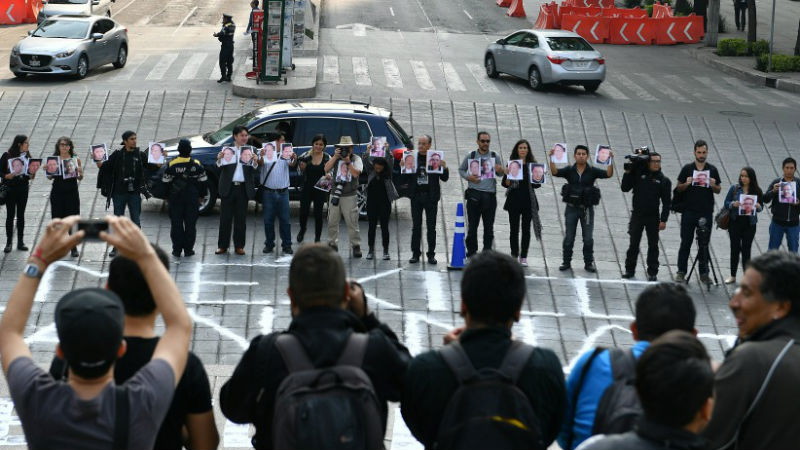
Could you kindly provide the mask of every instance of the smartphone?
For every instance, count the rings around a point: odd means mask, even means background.
[[[83,230],[85,233],[84,240],[100,240],[99,234],[102,230],[108,232],[109,228],[108,222],[104,220],[94,219],[81,219],[77,224],[77,231]]]

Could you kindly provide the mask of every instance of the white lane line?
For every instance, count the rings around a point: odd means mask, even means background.
[[[117,71],[109,80],[116,81],[130,80],[135,72],[141,67],[148,57],[148,55],[137,54],[129,58],[125,67]]]
[[[483,66],[479,64],[475,63],[466,63],[466,65],[473,77],[480,86],[483,91],[489,93],[499,93],[499,90],[488,77],[485,73]]]
[[[718,104],[722,104],[724,102],[719,101],[718,97],[713,95],[714,94],[706,95],[705,91],[697,89],[689,92],[692,96],[697,98],[700,101],[704,103]],[[664,75],[663,77],[669,80],[670,84],[673,86],[681,86],[685,85],[685,80],[677,75]]]
[[[367,36],[366,35],[366,27],[364,24],[356,23],[357,24],[353,24],[353,28],[352,28],[354,36],[361,37]]]
[[[463,9],[464,14],[471,20],[473,20],[473,18],[469,13],[468,11],[464,10]]]
[[[355,79],[356,84],[362,86],[371,86],[372,84],[369,73],[368,63],[366,57],[352,57],[352,61],[353,71]]]
[[[757,94],[750,91],[755,88],[746,85],[739,79],[731,77],[722,77],[726,82],[738,89],[738,92],[748,94],[760,101],[764,102],[771,106],[782,107],[789,107],[786,103],[776,100],[768,95],[757,95],[767,92],[771,92],[766,88],[759,88]]]
[[[443,289],[442,291],[443,280],[438,272],[426,271],[425,274],[425,283],[428,301],[428,311],[446,311],[449,309],[445,303]]]
[[[657,101],[657,98],[652,95],[645,89],[640,86],[624,74],[617,74],[616,76],[622,83],[625,88],[630,90],[634,92],[636,96],[643,100],[648,101]]]
[[[654,91],[662,93],[666,95],[672,100],[677,102],[686,103],[691,103],[691,101],[682,95],[678,92],[669,87],[666,83],[660,83],[656,80],[650,75],[645,73],[633,73],[646,83],[652,87]]]
[[[177,59],[178,55],[177,53],[168,53],[163,55],[156,64],[155,66],[146,77],[147,80],[161,80],[164,76],[171,65]]]
[[[178,77],[179,80],[188,80],[195,79],[200,68],[202,67],[205,60],[208,55],[207,53],[196,53],[191,56],[182,70]]]
[[[630,98],[626,95],[619,89],[612,84],[607,80],[601,84],[601,93],[607,94],[607,95],[616,100],[629,100]]]
[[[323,81],[332,83],[336,84],[340,84],[339,69],[338,57],[334,55],[325,55],[323,61]]]
[[[128,3],[128,4],[121,8],[113,12],[111,16],[113,18],[119,14],[133,4],[137,0],[133,0]]]
[[[505,80],[505,84],[517,95],[527,95],[531,93],[529,88],[523,84],[522,84],[515,80]]]
[[[403,83],[400,75],[399,68],[396,63],[394,59],[383,58],[382,62],[383,62],[384,71],[386,82],[387,87],[398,88],[403,88]]]
[[[215,61],[215,64],[212,65],[212,70],[209,76],[209,80],[218,80],[221,76],[221,71],[219,66],[218,61]]]
[[[418,84],[422,89],[429,90],[435,90],[435,87],[423,61],[411,60],[410,63]]]
[[[443,73],[449,90],[454,91],[467,91],[461,79],[453,65],[450,63],[446,62],[444,63],[438,63],[439,68]]]
[[[394,18],[395,14],[394,11],[392,7],[389,7],[389,9],[391,16],[393,16]]]
[[[198,6],[195,6],[184,18],[174,30],[171,35],[175,35],[175,34],[186,22],[195,12],[198,8]]]
[[[747,100],[742,99],[738,92],[733,92],[723,88],[711,80],[710,78],[701,76],[693,76],[693,78],[705,86],[709,88],[721,96],[726,98],[731,101],[740,105],[747,105],[751,106],[756,104]]]

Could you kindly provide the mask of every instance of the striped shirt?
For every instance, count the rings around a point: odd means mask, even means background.
[[[278,158],[274,163],[265,163],[261,168],[259,182],[263,182],[264,186],[269,189],[282,189],[290,187],[289,165],[289,161]],[[273,165],[276,165],[269,174],[269,177],[264,181],[265,178]]]

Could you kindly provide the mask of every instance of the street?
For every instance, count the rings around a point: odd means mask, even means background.
[[[529,139],[538,161],[554,143],[609,145],[615,150],[615,175],[598,183],[603,199],[596,209],[594,239],[598,274],[586,273],[578,263],[579,237],[572,271],[559,272],[564,225],[560,178],[538,189],[543,241],[532,240],[528,263],[528,297],[513,332],[517,338],[554,349],[567,371],[579,354],[596,345],[632,345],[629,327],[637,294],[645,288],[644,257],[640,255],[636,280],[620,280],[628,244],[627,227],[632,197],[619,191],[624,156],[643,144],[662,153],[663,171],[674,183],[681,166],[691,161],[694,140],[703,139],[709,142],[709,162],[719,167],[723,191],[714,197],[718,207],[743,166],[753,166],[763,186],[779,175],[782,158],[798,155],[800,95],[753,85],[690,58],[687,47],[596,46],[605,56],[609,76],[594,95],[578,87],[557,87],[533,93],[524,81],[509,77],[487,78],[482,59],[487,44],[515,30],[530,27],[536,12],[529,7],[527,19],[510,18],[491,1],[461,0],[446,3],[413,0],[363,2],[331,0],[322,5],[317,63],[317,97],[366,101],[389,109],[409,135],[431,134],[434,149],[443,150],[452,176],[444,187],[437,225],[437,265],[408,264],[411,218],[408,198],[396,202],[391,216],[391,261],[352,259],[340,242],[340,251],[350,276],[365,284],[371,309],[395,330],[413,355],[440,346],[443,334],[460,323],[459,271],[447,271],[454,231],[455,213],[467,183],[456,174],[456,165],[475,147],[476,131],[485,130],[492,135],[491,149],[507,157],[517,139]],[[249,39],[243,36],[249,8],[244,0],[234,6],[221,0],[117,0],[111,16],[128,27],[131,54],[125,68],[100,67],[81,80],[39,77],[16,79],[8,69],[9,52],[33,25],[0,28],[0,144],[6,149],[16,134],[28,134],[33,155],[49,155],[58,136],[73,138],[87,171],[80,187],[82,216],[103,217],[106,201],[95,188],[97,169],[87,162],[90,144],[103,143],[118,149],[123,130],[135,130],[141,146],[150,141],[213,131],[270,100],[234,97],[228,83],[217,83],[219,42],[210,35],[219,29],[220,12],[231,12],[237,25],[235,66],[248,67]],[[199,218],[197,256],[172,260],[171,269],[195,323],[191,348],[207,366],[215,398],[254,335],[287,328],[291,319],[286,291],[290,258],[261,254],[264,232],[261,211],[251,204],[248,216],[246,256],[215,256],[219,215]],[[58,298],[73,288],[105,285],[109,261],[105,245],[85,243],[78,258],[67,258],[48,269],[36,298],[27,331],[36,363],[49,364],[57,341],[52,315]],[[729,241],[724,230],[714,229],[709,250],[720,284],[706,289],[694,276],[688,286],[697,306],[697,328],[713,359],[720,360],[738,331],[727,305],[735,287],[721,283],[729,274]],[[42,175],[32,182],[26,217],[25,240],[32,248],[50,217],[49,183]],[[142,230],[158,245],[170,249],[168,206],[160,200],[143,201]],[[0,382],[0,447],[25,448],[22,433],[4,381]],[[672,214],[661,238],[659,281],[669,281],[676,272],[680,218]],[[28,255],[16,250],[0,257],[0,312],[4,307]],[[227,422],[214,402],[222,449],[249,448],[249,428]],[[423,448],[407,432],[395,407],[387,434],[387,448]],[[508,216],[501,208],[505,190],[499,187],[494,247],[510,252]],[[754,243],[753,255],[766,251],[769,212],[763,212]],[[290,205],[293,237],[298,227],[298,203]],[[360,230],[366,243],[366,222]]]

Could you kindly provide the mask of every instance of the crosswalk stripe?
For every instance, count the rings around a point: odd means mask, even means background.
[[[386,82],[387,87],[398,88],[402,88],[403,84],[402,79],[400,75],[399,69],[394,59],[383,58],[382,62],[383,62],[384,71]]]
[[[355,79],[356,84],[363,86],[371,86],[372,84],[371,79],[369,73],[368,63],[366,57],[353,57],[352,59],[353,71]]]
[[[736,78],[730,77],[722,77],[726,82],[732,85],[740,91],[738,92],[744,92],[748,93],[771,106],[782,107],[788,107],[788,105],[782,101],[776,100],[769,95],[757,95],[751,92],[752,88],[746,85],[740,80]],[[772,93],[766,88],[762,88],[758,90],[758,94],[767,93]]]
[[[625,88],[629,90],[634,92],[636,96],[643,100],[648,101],[657,101],[656,97],[652,95],[645,89],[640,86],[624,74],[617,74],[616,76],[621,82]]]
[[[421,61],[411,60],[410,63],[418,84],[422,89],[429,90],[435,90],[435,87],[427,70],[424,63]]]
[[[208,55],[207,53],[196,53],[191,56],[182,70],[178,77],[179,80],[188,80],[195,79],[200,68],[202,67],[205,60]]]
[[[454,91],[467,91],[463,83],[454,66],[450,63],[445,62],[443,63],[437,63],[440,69],[443,73],[449,90]]]
[[[473,77],[480,86],[484,92],[495,93],[499,93],[499,89],[495,86],[485,73],[483,66],[479,64],[475,63],[465,63],[468,69]]]
[[[601,83],[600,91],[605,94],[616,100],[629,100],[630,98],[626,95],[619,89],[610,82],[606,80],[605,82]]]
[[[148,57],[148,55],[140,54],[136,54],[135,56],[129,57],[125,67],[115,73],[108,79],[114,81],[118,81],[130,80],[139,67],[141,67]]]
[[[671,88],[665,83],[660,83],[656,80],[651,75],[643,73],[634,73],[637,77],[652,87],[654,91],[662,93],[669,97],[671,100],[682,103],[691,103],[691,101],[675,90]]]
[[[178,55],[177,53],[167,53],[162,55],[158,62],[157,62],[155,66],[146,77],[147,80],[160,80],[162,79],[173,62],[177,59]]]
[[[740,94],[737,92],[733,92],[725,89],[713,82],[710,78],[701,76],[693,76],[693,78],[705,86],[706,86],[718,94],[740,105],[754,105],[754,103],[747,100],[742,99]]]
[[[521,83],[517,80],[505,80],[505,84],[517,95],[527,95],[531,93],[529,88],[525,85]]]
[[[700,101],[704,103],[715,104],[722,104],[723,102],[719,101],[718,97],[711,95],[707,95],[705,91],[695,89],[690,92],[692,96],[697,98]],[[686,84],[684,79],[677,75],[664,75],[663,77],[669,80],[669,83],[674,86],[681,86]]]
[[[323,81],[336,84],[340,84],[339,71],[338,57],[334,55],[325,55],[323,59]]]

